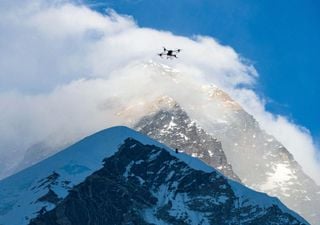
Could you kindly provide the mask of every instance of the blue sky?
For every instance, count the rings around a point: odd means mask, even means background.
[[[92,7],[103,12],[107,8],[112,8],[121,14],[127,14],[133,16],[139,26],[171,31],[175,34],[189,36],[198,34],[211,36],[217,39],[220,43],[229,45],[243,56],[251,61],[260,75],[256,91],[262,96],[268,100],[267,109],[274,113],[287,116],[296,123],[308,128],[316,140],[320,140],[320,114],[319,97],[320,69],[319,65],[320,39],[320,2],[309,0],[300,1],[294,0],[290,1],[250,0],[233,0],[215,1],[205,0],[201,1],[195,0],[177,0],[173,1],[159,0],[154,1],[148,0],[116,0],[98,1],[86,0]]]

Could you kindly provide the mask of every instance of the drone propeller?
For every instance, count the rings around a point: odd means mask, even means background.
[[[173,57],[178,58],[176,54],[179,53],[181,50],[182,52],[182,49],[178,49],[172,50],[171,49],[169,50],[164,47],[163,48],[164,51],[162,53],[156,54],[160,56],[160,57],[165,56],[167,56],[167,59],[170,59],[168,58],[172,59]],[[173,54],[174,52],[175,54]]]

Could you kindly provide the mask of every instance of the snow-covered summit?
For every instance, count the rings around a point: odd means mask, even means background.
[[[55,205],[36,201],[47,193],[47,186],[41,185],[44,182],[50,184],[49,187],[57,193],[60,198],[65,197],[72,186],[77,184],[85,179],[89,174],[102,167],[102,160],[106,157],[111,156],[123,142],[126,138],[130,137],[135,138],[147,144],[154,144],[155,142],[125,127],[114,127],[102,131],[86,138],[49,158],[42,161],[35,165],[5,179],[0,182],[0,224],[20,225],[28,223],[29,219],[36,216],[38,211],[45,206],[49,209]],[[50,175],[58,173],[59,177],[51,183],[49,181],[45,182]]]
[[[195,171],[202,171],[204,182],[210,182],[205,174],[210,174],[214,173],[214,177],[225,180],[229,190],[233,190],[232,199],[239,199],[240,203],[254,208],[260,213],[255,213],[255,218],[259,218],[265,214],[269,215],[270,212],[282,219],[278,224],[288,224],[283,221],[293,221],[293,224],[309,224],[287,208],[278,200],[257,192],[250,190],[238,183],[226,179],[218,172],[201,161],[183,153],[177,154],[169,148],[137,132],[125,127],[114,127],[102,131],[88,137],[47,159],[35,165],[1,181],[0,184],[0,224],[7,225],[21,225],[28,224],[32,218],[45,215],[50,210],[54,211],[61,204],[73,193],[74,188],[81,183],[85,184],[85,180],[97,171],[104,169],[103,161],[117,154],[123,148],[135,149],[138,154],[141,150],[141,155],[137,154],[130,155],[130,150],[122,156],[130,159],[131,157],[152,158],[159,160],[164,158],[157,158],[162,151],[167,152],[165,157],[169,164],[177,163],[185,168],[173,171],[183,177],[187,175],[186,170]],[[153,149],[157,149],[158,153],[149,155],[144,153],[148,148]],[[132,162],[136,164],[141,164],[142,160],[137,158],[127,161],[128,165]],[[138,142],[129,146],[123,145],[129,140],[133,140],[133,142]],[[171,171],[163,174],[169,176]],[[153,173],[159,172],[158,167]],[[165,165],[161,163],[158,165]]]

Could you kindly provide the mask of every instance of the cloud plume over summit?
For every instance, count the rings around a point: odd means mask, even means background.
[[[272,114],[265,110],[265,102],[252,90],[259,76],[253,66],[235,52],[231,47],[222,45],[213,38],[201,36],[188,37],[178,36],[169,32],[139,27],[132,17],[117,14],[110,10],[103,15],[84,6],[65,1],[48,2],[37,0],[26,3],[5,0],[0,5],[0,112],[0,153],[2,177],[21,160],[26,149],[35,143],[47,140],[53,145],[59,142],[72,142],[95,131],[114,125],[122,124],[126,125],[131,122],[118,114],[128,106],[150,101],[162,95],[172,96],[183,105],[193,104],[198,105],[207,104],[207,99],[198,91],[203,85],[214,84],[227,92],[258,120],[266,131],[276,136],[290,151],[308,174],[320,184],[319,165],[316,159],[317,150],[308,131],[284,117]],[[163,45],[169,48],[183,48],[178,60],[164,60],[155,55],[161,50]],[[157,68],[158,63],[164,63],[171,67],[165,74],[161,74]],[[138,109],[132,118],[138,117],[142,113]]]

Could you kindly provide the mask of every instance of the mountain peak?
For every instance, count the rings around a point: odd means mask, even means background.
[[[222,148],[221,143],[204,131],[201,127],[196,124],[196,122],[191,120],[187,114],[178,103],[169,98],[170,108],[165,107],[144,117],[139,121],[138,121],[134,127],[138,131],[147,135],[171,147],[187,153],[193,156],[201,159],[221,172],[232,179],[240,181],[237,175],[233,171],[231,166],[228,162]],[[167,102],[168,98],[165,98],[165,102]]]
[[[214,170],[209,171],[195,170],[179,157],[184,154],[176,154],[154,145],[147,145],[128,137],[113,156],[104,159],[104,166],[89,176],[81,183],[70,190],[68,196],[61,202],[53,210],[43,213],[31,221],[30,225],[47,224],[56,225],[63,224],[58,221],[69,221],[70,224],[85,225],[90,223],[95,224],[125,224],[129,223],[142,224],[237,224],[243,221],[262,224],[307,224],[304,220],[283,206],[278,200],[259,193],[255,193],[249,190],[239,190],[241,185],[231,184],[222,176]],[[253,195],[261,200],[259,203],[249,197]],[[201,162],[193,159],[196,164],[201,164]]]
[[[263,224],[268,224],[276,219],[275,225],[308,224],[303,219],[288,209],[279,201],[266,195],[250,190],[238,183],[228,180],[218,172],[201,161],[183,153],[176,153],[171,149],[145,136],[126,127],[118,126],[98,132],[84,139],[49,158],[12,176],[0,181],[0,224],[6,225],[45,224],[57,225],[69,220],[71,224],[88,224],[88,220],[111,221],[116,218],[128,218],[122,215],[130,215],[137,219],[146,222],[141,224],[158,224],[157,219],[166,224],[174,224],[182,220],[187,224],[194,224],[193,220],[207,224],[220,218],[225,215],[219,224],[237,224],[239,214],[242,220],[259,221]],[[168,215],[177,215],[180,211],[179,217],[173,217]]]
[[[217,106],[222,108],[225,110],[232,110],[236,111],[243,110],[239,103],[232,99],[229,94],[221,89],[215,85],[213,84],[209,84],[211,85],[203,85],[201,88],[201,89],[206,95],[208,99],[208,100],[212,102],[212,104],[217,104]]]

